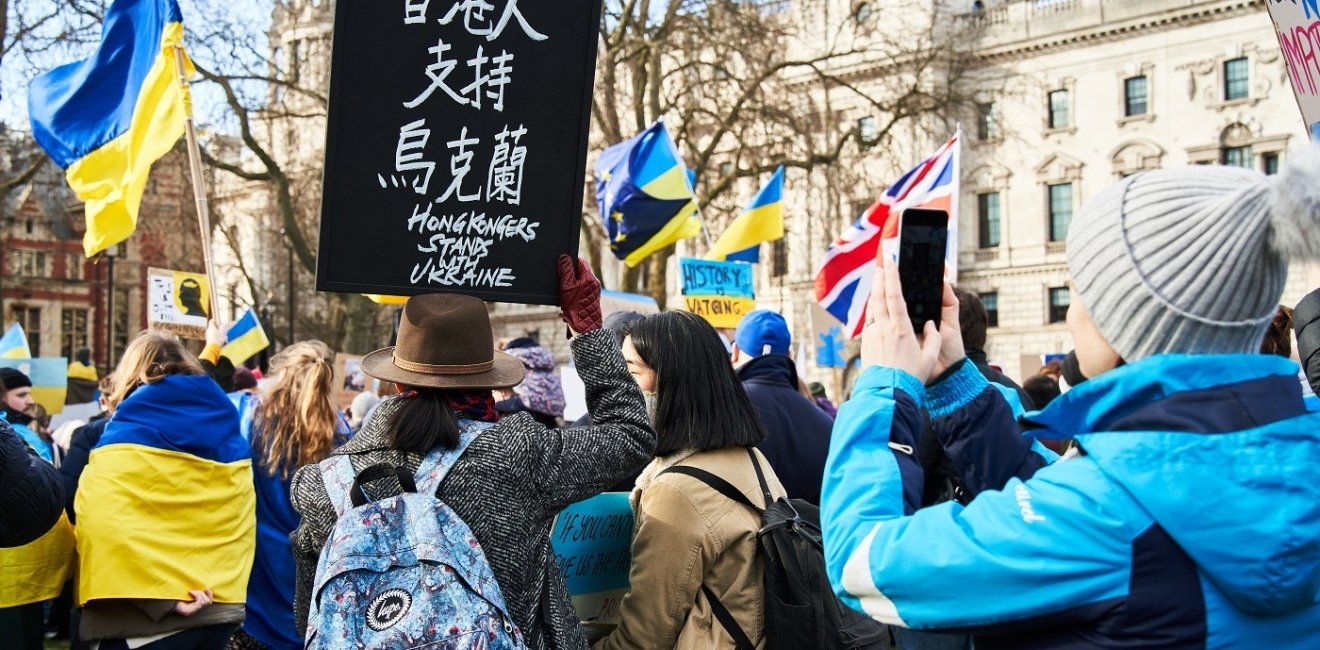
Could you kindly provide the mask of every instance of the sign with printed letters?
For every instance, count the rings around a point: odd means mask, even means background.
[[[686,310],[703,317],[714,327],[727,329],[736,328],[743,316],[755,309],[754,268],[752,264],[737,262],[721,262],[692,258],[679,258],[682,280],[682,292]]]
[[[1267,6],[1276,30],[1288,75],[1306,126],[1313,140],[1320,141],[1320,66],[1317,62],[1317,54],[1320,50],[1320,0],[1269,0]]]
[[[528,0],[340,0],[336,6],[317,279],[317,290],[403,295],[437,292],[459,292],[494,301],[555,305],[558,300],[557,257],[577,252],[584,191],[587,141],[601,0],[532,1]]]
[[[204,339],[210,311],[208,279],[205,274],[154,268],[149,268],[147,289],[148,323],[151,329],[169,332],[183,338]]]

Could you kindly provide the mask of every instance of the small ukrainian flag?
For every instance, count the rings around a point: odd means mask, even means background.
[[[153,163],[170,151],[182,134],[191,111],[189,89],[180,81],[174,49],[183,49],[182,15],[176,0],[115,0],[106,12],[100,46],[91,58],[64,65],[39,76],[29,86],[28,109],[35,139],[65,172],[69,185],[86,206],[85,254],[90,257],[127,239],[135,230],[141,198]],[[185,73],[189,78],[196,72],[185,56]]]
[[[20,324],[14,323],[0,339],[0,358],[19,359],[27,359],[32,358],[26,335]]]
[[[705,258],[709,260],[723,260],[755,263],[759,262],[760,243],[783,239],[785,232],[782,200],[784,168],[779,166],[772,177],[740,215],[734,220],[716,242]]]
[[[228,329],[227,336],[228,342],[221,350],[221,355],[227,358],[236,365],[241,364],[270,345],[269,341],[259,320],[250,307]]]

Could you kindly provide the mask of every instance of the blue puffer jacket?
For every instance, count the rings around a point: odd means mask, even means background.
[[[868,368],[835,424],[821,510],[828,567],[837,594],[853,607],[887,623],[922,629],[972,631],[978,648],[1295,648],[1313,644],[1320,619],[1320,487],[1313,477],[1320,454],[1320,414],[1306,412],[1292,360],[1262,355],[1188,356],[1158,356],[1114,370],[1075,388],[1026,420],[1041,438],[1077,438],[1085,454],[1050,465],[1018,431],[1002,398],[969,363],[929,390],[910,375],[888,368]],[[952,502],[914,512],[921,470],[907,452],[921,428],[923,407],[931,414],[943,443],[968,482],[982,491],[966,508]]]

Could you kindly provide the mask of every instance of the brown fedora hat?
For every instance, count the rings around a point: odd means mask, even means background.
[[[397,345],[374,351],[363,359],[361,369],[372,377],[409,386],[445,389],[488,389],[512,387],[522,383],[526,369],[518,359],[495,350],[487,307],[481,299],[459,294],[427,294],[409,298],[404,307],[397,338]]]

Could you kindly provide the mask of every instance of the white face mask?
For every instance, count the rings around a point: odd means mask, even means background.
[[[653,425],[655,424],[656,418],[658,399],[658,394],[655,392],[644,392],[643,394],[648,418]]]

